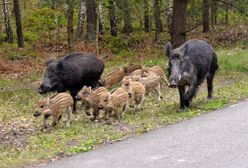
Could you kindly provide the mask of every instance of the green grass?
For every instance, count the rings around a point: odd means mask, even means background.
[[[27,78],[14,80],[0,79],[0,87],[4,89],[9,87],[17,89],[15,92],[8,92],[0,93],[0,123],[9,127],[24,132],[26,137],[24,146],[18,146],[18,144],[8,145],[0,142],[0,163],[1,167],[20,167],[24,165],[38,162],[56,157],[61,157],[91,150],[100,145],[124,139],[124,138],[136,135],[187,119],[213,110],[218,109],[237,102],[248,97],[248,72],[247,68],[248,62],[248,58],[246,54],[248,50],[226,49],[219,49],[218,53],[220,68],[214,81],[215,92],[213,100],[207,101],[207,90],[205,84],[202,85],[196,98],[194,99],[192,107],[187,109],[182,113],[177,112],[179,106],[178,101],[179,96],[176,89],[170,89],[163,87],[163,93],[164,101],[158,102],[155,95],[146,98],[144,103],[143,110],[135,114],[132,109],[127,112],[120,123],[115,123],[111,125],[105,125],[101,122],[91,122],[81,109],[78,115],[73,115],[72,120],[71,128],[66,128],[64,117],[60,124],[54,128],[46,130],[42,129],[42,118],[34,118],[32,115],[35,109],[34,107],[35,103],[40,96],[34,89],[22,88],[16,88],[23,82],[36,82],[39,77],[35,72]],[[145,65],[153,65],[158,64],[165,66],[166,62],[163,55],[161,55],[162,51],[150,51],[155,55],[154,59],[140,59],[129,56],[124,59],[116,58],[117,61],[108,62],[106,66],[108,72],[115,68],[134,60],[140,62]],[[138,55],[134,51],[133,55]]]

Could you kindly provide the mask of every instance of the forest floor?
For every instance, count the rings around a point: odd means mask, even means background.
[[[33,62],[32,60],[12,61],[0,61],[0,70],[5,70],[0,80],[0,163],[1,167],[20,167],[44,162],[51,161],[81,152],[85,152],[101,146],[107,144],[124,139],[131,136],[142,134],[148,131],[160,128],[170,124],[184,120],[237,102],[248,97],[248,64],[247,49],[235,48],[229,49],[221,48],[217,50],[220,68],[216,75],[214,82],[214,97],[212,101],[207,101],[207,89],[205,83],[200,87],[198,95],[193,101],[192,107],[187,109],[181,113],[177,112],[179,105],[179,98],[177,89],[170,89],[164,86],[162,93],[165,100],[157,101],[155,94],[146,97],[144,104],[143,109],[137,113],[133,113],[133,109],[129,109],[120,123],[106,124],[103,121],[93,122],[86,116],[83,109],[79,110],[77,115],[72,116],[71,128],[67,128],[65,124],[65,118],[62,118],[62,122],[54,128],[43,129],[42,124],[42,117],[38,118],[33,117],[35,102],[42,96],[37,93],[38,86],[42,78],[43,64]],[[119,57],[106,61],[106,69],[105,74],[128,63],[141,63],[148,66],[158,64],[165,68],[167,63],[162,49],[157,53],[148,48],[153,52],[146,55],[151,55],[146,57],[139,54],[132,55],[124,59]],[[41,61],[36,59],[37,62]]]

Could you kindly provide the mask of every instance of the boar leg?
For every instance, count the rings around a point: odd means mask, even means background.
[[[184,102],[185,98],[185,86],[179,86],[178,88],[180,96],[180,109],[183,110],[185,106],[185,100]]]
[[[51,115],[51,113],[46,113],[44,116],[43,120],[43,124],[44,128],[47,128],[48,124],[47,126],[47,121],[48,119]]]
[[[211,99],[212,98],[213,88],[213,77],[210,73],[207,77],[207,81],[208,93],[208,99]]]
[[[99,109],[97,108],[93,108],[93,120],[96,120],[98,118],[99,114]]]
[[[69,106],[66,111],[67,119],[66,126],[69,127],[70,125],[70,120],[72,111],[72,107],[70,106]]]
[[[70,93],[73,98],[74,103],[73,106],[73,113],[76,113],[76,100],[77,102],[76,96],[78,91],[76,90],[71,90]]]
[[[185,104],[188,108],[189,107],[191,103],[193,98],[196,94],[198,90],[198,86],[195,84],[190,86],[188,91],[187,92],[185,96]]]
[[[161,85],[160,84],[154,89],[157,91],[158,95],[158,101],[162,100],[163,98],[161,95]]]

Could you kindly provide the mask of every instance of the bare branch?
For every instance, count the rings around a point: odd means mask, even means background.
[[[246,13],[247,12],[237,6],[236,4],[222,0],[216,0],[218,1],[233,7],[241,12],[246,16],[248,17],[248,14]]]

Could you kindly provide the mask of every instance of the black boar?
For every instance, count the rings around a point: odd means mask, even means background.
[[[38,93],[43,94],[51,91],[62,92],[68,90],[73,98],[74,102],[73,111],[76,112],[76,100],[75,98],[79,90],[84,86],[90,86],[94,88],[98,86],[98,81],[104,69],[104,63],[92,54],[88,53],[71,53],[60,59],[56,61],[48,61],[44,76],[43,81],[39,88]]]
[[[195,96],[199,86],[203,82],[206,77],[207,79],[208,95],[208,99],[212,99],[213,85],[213,80],[215,73],[218,68],[217,60],[217,56],[213,48],[208,44],[204,41],[200,40],[189,40],[183,44],[179,47],[173,50],[173,48],[170,42],[167,43],[166,48],[166,53],[168,57],[169,61],[169,66],[168,70],[169,74],[169,85],[172,89],[178,87],[179,92],[180,96],[180,109],[182,110],[186,106],[190,106],[192,102],[193,97]],[[186,93],[185,91],[187,85],[189,87]]]

